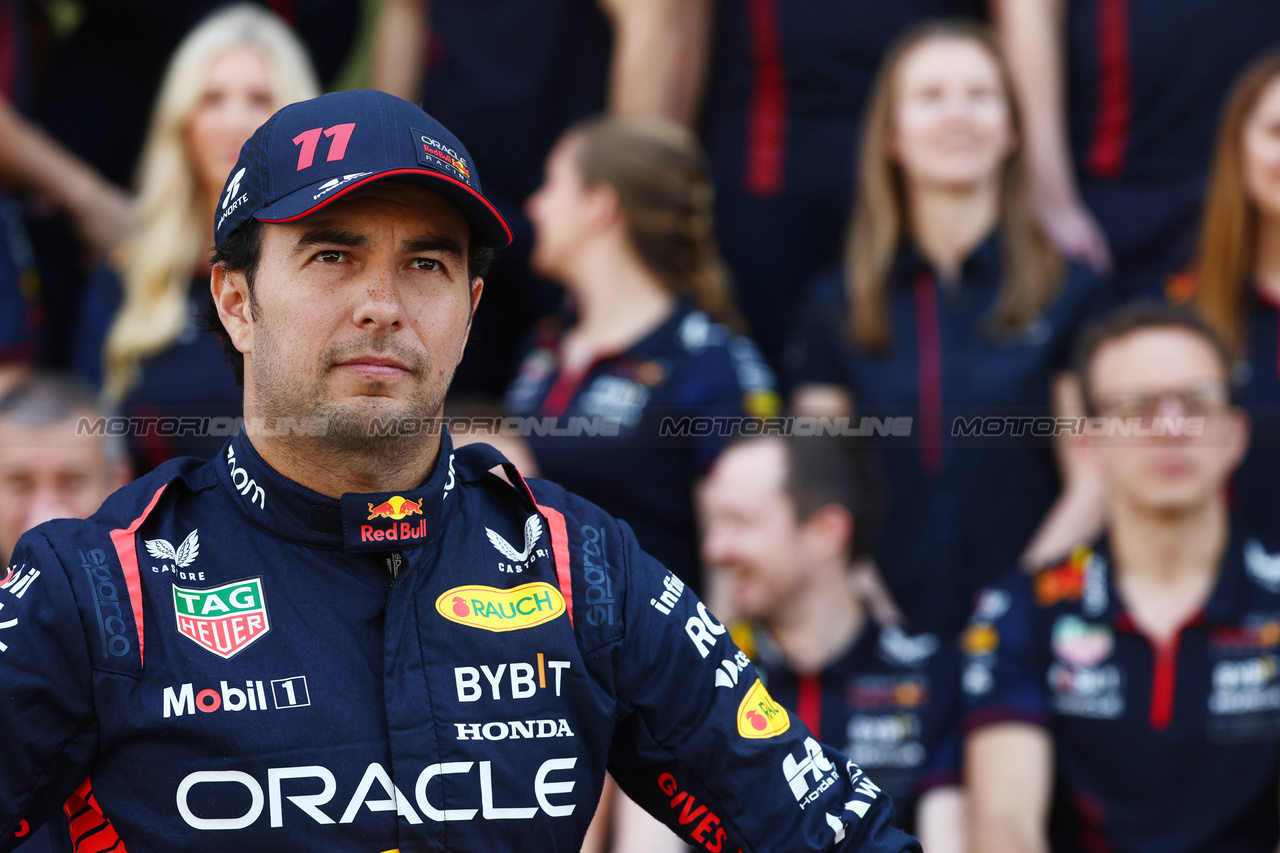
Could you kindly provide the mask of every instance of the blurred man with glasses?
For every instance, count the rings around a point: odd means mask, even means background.
[[[1063,564],[982,592],[965,635],[966,771],[973,810],[973,848],[984,851],[1198,850],[1275,851],[1280,835],[1277,824],[1280,766],[1280,530],[1246,530],[1232,519],[1227,483],[1248,445],[1248,418],[1231,404],[1228,353],[1210,329],[1188,313],[1164,306],[1132,304],[1114,313],[1084,338],[1078,364],[1089,414],[1088,444],[1110,485],[1107,532],[1094,546],[1082,546]]]

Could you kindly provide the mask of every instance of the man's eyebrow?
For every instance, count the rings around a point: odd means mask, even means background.
[[[460,259],[463,257],[463,251],[459,243],[453,238],[442,235],[435,235],[431,236],[422,236],[407,240],[402,245],[403,253],[436,252],[455,256]]]
[[[300,249],[314,245],[333,245],[352,248],[365,248],[370,244],[367,236],[354,232],[334,227],[321,226],[304,231],[296,245],[296,249]]]

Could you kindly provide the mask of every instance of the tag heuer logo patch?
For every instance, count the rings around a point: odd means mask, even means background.
[[[189,589],[173,586],[175,616],[179,632],[207,650],[225,659],[229,659],[269,632],[270,627],[260,578],[253,578],[209,589]]]

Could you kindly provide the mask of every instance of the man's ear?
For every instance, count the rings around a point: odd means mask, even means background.
[[[854,519],[847,509],[840,505],[832,503],[823,506],[812,513],[802,524],[803,534],[809,541],[810,550],[813,556],[821,560],[843,559],[850,548],[855,531]]]
[[[470,310],[467,323],[457,355],[455,366],[460,363],[464,355],[475,314],[481,299],[484,286],[484,279],[478,276],[471,279]]]
[[[252,353],[252,316],[248,286],[243,271],[233,271],[226,268],[225,263],[219,262],[213,266],[211,276],[211,292],[218,316],[230,340],[237,350],[243,354]]]

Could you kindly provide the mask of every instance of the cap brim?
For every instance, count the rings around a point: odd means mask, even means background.
[[[436,172],[422,169],[395,169],[368,174],[317,197],[329,181],[319,182],[296,191],[257,212],[253,217],[267,223],[286,223],[306,217],[361,186],[376,181],[389,179],[419,185],[436,192],[453,202],[461,211],[471,225],[473,241],[482,246],[493,248],[504,248],[512,242],[512,235],[509,227],[499,212],[477,192],[462,182]]]

